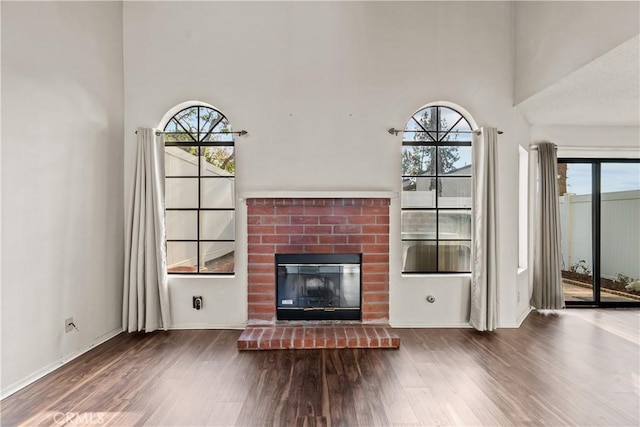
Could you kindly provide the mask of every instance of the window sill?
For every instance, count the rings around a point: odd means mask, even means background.
[[[195,279],[199,280],[206,279],[214,279],[218,280],[223,279],[235,279],[236,275],[234,274],[221,275],[211,274],[168,274],[169,280],[174,279]]]

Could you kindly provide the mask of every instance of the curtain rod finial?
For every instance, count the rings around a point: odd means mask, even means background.
[[[477,135],[481,135],[481,133],[482,133],[480,129],[476,129],[471,132]],[[497,134],[502,135],[504,132],[500,130],[497,130]]]

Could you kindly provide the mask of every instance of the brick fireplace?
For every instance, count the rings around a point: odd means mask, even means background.
[[[248,324],[275,323],[276,317],[275,292],[275,254],[346,253],[362,253],[362,322],[387,324],[389,317],[389,211],[390,199],[386,197],[352,198],[317,198],[301,197],[279,198],[256,197],[246,199],[248,220]]]

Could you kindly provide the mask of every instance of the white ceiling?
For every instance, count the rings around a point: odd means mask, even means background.
[[[539,125],[640,126],[640,34],[589,63],[517,105],[531,125]]]

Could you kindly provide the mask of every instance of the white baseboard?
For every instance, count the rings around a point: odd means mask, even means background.
[[[169,330],[178,330],[201,329],[217,329],[240,330],[244,330],[247,325],[245,324],[219,324],[197,323],[185,323],[183,324],[176,324],[169,327]]]
[[[520,316],[520,317],[516,323],[501,324],[498,328],[516,328],[514,329],[520,328],[522,324],[528,316],[534,309],[533,307],[528,307]]]
[[[429,324],[409,322],[390,322],[390,326],[394,328],[463,328],[473,328],[469,323],[439,324]],[[498,328],[519,328],[528,316],[534,309],[533,307],[530,307],[522,313],[520,317],[516,323],[512,323],[502,324],[498,325]]]
[[[424,329],[429,328],[433,329],[438,328],[472,328],[468,323],[463,323],[441,324],[429,324],[409,322],[390,322],[390,326],[393,328],[409,328]]]
[[[107,341],[123,332],[122,328],[117,328],[97,338],[79,349],[60,358],[54,362],[1,390],[0,393],[0,400],[4,399],[32,383],[36,381],[66,364],[97,346]]]
[[[526,319],[531,312],[534,311],[534,308],[530,306],[521,314],[521,315],[519,319],[518,318],[517,327],[519,328]]]

